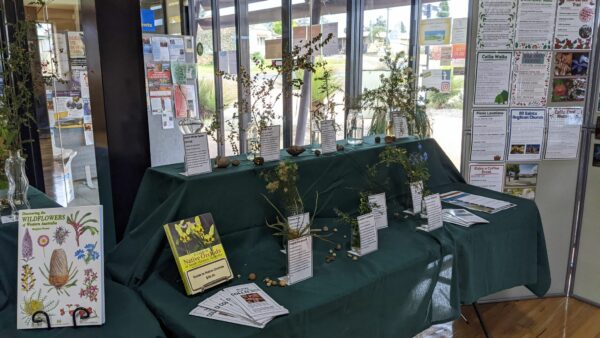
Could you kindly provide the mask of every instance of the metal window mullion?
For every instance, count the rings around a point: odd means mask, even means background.
[[[215,100],[216,114],[218,114],[219,126],[218,134],[217,138],[219,141],[217,145],[218,153],[219,156],[225,156],[225,141],[226,137],[225,132],[225,124],[223,96],[223,84],[222,77],[217,74],[220,68],[219,53],[221,50],[220,25],[219,0],[211,0],[212,23],[213,49],[214,80],[215,92]]]
[[[346,44],[346,73],[345,94],[353,103],[361,95],[362,89],[363,42],[362,35],[364,20],[364,16],[365,0],[347,0],[347,30],[346,35],[347,39]],[[345,122],[348,112],[348,106],[346,106],[345,113]],[[344,135],[346,135],[346,127],[344,122]]]
[[[292,74],[290,70],[282,74],[282,98],[283,112],[282,116],[283,122],[283,137],[284,147],[287,148],[293,144],[293,101]],[[282,28],[282,54],[283,58],[290,55],[292,50],[292,0],[282,0],[281,16]]]
[[[236,51],[237,63],[238,85],[238,102],[244,102],[248,103],[238,105],[239,123],[239,149],[241,154],[248,152],[247,145],[247,127],[251,119],[249,113],[245,109],[251,101],[251,97],[247,93],[248,91],[244,88],[239,78],[244,71],[250,74],[249,34],[248,13],[248,0],[235,0],[235,15],[236,37]]]

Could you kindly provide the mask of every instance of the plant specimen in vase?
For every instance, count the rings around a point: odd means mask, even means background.
[[[67,256],[63,249],[55,249],[52,253],[50,263],[50,267],[44,264],[45,271],[40,268],[41,273],[48,282],[43,285],[50,287],[49,291],[53,289],[60,295],[64,294],[69,295],[67,290],[77,284],[76,275],[77,277],[78,270],[72,266],[74,262],[68,263]]]
[[[21,289],[26,292],[28,292],[32,290],[35,286],[36,279],[35,278],[33,270],[31,266],[27,264],[26,264],[22,266],[21,280],[20,278],[21,284]]]
[[[342,211],[336,208],[334,210],[343,223],[348,224],[351,228],[351,247],[354,249],[359,249],[361,245],[360,239],[360,235],[358,219],[350,214]],[[377,206],[370,204],[368,198],[368,194],[365,192],[359,192],[359,204],[357,210],[357,216],[361,216],[372,212],[372,208]]]
[[[371,89],[365,89],[361,97],[364,108],[370,110],[373,114],[371,127],[368,134],[383,134],[389,129],[388,122],[390,111],[398,111],[406,117],[409,127],[409,133],[423,138],[429,136],[431,132],[431,125],[426,113],[426,92],[436,90],[430,88],[418,87],[418,80],[403,52],[393,54],[388,50],[384,56],[379,60],[386,65],[388,76],[381,74],[379,87]]]
[[[27,325],[32,325],[32,317],[36,312],[41,311],[46,312],[50,316],[54,315],[51,312],[57,308],[59,304],[59,300],[48,300],[48,295],[41,297],[41,289],[39,289],[37,293],[33,293],[28,297],[24,297],[23,301],[20,303],[19,307],[23,322]]]
[[[98,234],[99,230],[95,227],[90,224],[98,224],[98,220],[90,218],[91,213],[89,212],[78,218],[80,212],[78,210],[74,215],[72,214],[67,217],[66,223],[73,227],[75,235],[76,242],[78,247],[80,244],[80,238],[85,232],[89,232],[92,236]]]
[[[228,80],[237,81],[241,87],[241,91],[238,101],[234,104],[238,110],[231,120],[225,121],[230,130],[227,138],[233,149],[239,137],[238,133],[240,121],[243,131],[248,134],[248,147],[250,152],[258,153],[260,149],[260,143],[258,139],[263,130],[273,125],[273,121],[280,117],[276,111],[277,105],[283,94],[276,90],[277,83],[282,77],[287,76],[299,71],[315,72],[315,67],[312,56],[331,41],[333,35],[329,34],[326,38],[322,39],[322,33],[302,44],[295,45],[291,52],[284,55],[280,64],[267,64],[263,58],[256,58],[252,60],[256,69],[255,74],[251,75],[249,70],[242,67],[238,75],[221,72],[217,74]],[[299,78],[291,78],[292,95],[296,95],[293,91],[302,88],[303,81]]]

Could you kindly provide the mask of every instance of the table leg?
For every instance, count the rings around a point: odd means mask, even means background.
[[[475,311],[480,323],[480,325],[486,338],[490,338],[491,337],[488,333],[484,322],[482,317],[479,311],[477,306],[477,302],[473,302],[472,305]]]

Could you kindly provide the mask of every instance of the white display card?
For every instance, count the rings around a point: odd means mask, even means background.
[[[275,161],[280,159],[280,149],[281,129],[279,125],[266,127],[261,133],[260,138],[260,155],[264,160],[265,162],[270,161]]]
[[[434,194],[425,197],[424,199],[427,210],[427,219],[428,221],[426,227],[426,231],[430,231],[443,227],[443,217],[441,200],[439,194]]]
[[[386,198],[385,192],[380,194],[372,195],[368,196],[368,200],[372,210],[375,220],[375,225],[377,229],[380,229],[388,227],[387,209]]]
[[[313,276],[313,264],[312,241],[312,236],[309,235],[288,241],[287,249],[288,265],[288,275],[287,281],[289,285],[291,285],[310,278]]]
[[[377,229],[375,225],[375,218],[372,212],[368,214],[362,215],[357,218],[359,228],[360,240],[360,249],[358,254],[362,256],[375,251],[378,249],[378,234]]]
[[[400,112],[393,112],[392,114],[394,133],[395,138],[400,138],[409,137],[408,124],[406,117],[405,116],[401,116]]]
[[[323,154],[332,153],[337,151],[336,135],[335,120],[325,120],[320,122],[321,142],[321,150]]]
[[[184,135],[183,138],[185,157],[185,171],[184,175],[189,176],[212,172],[208,141],[207,133],[201,133],[199,134],[192,134]]]

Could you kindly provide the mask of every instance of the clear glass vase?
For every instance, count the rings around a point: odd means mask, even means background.
[[[200,133],[204,125],[203,121],[200,119],[196,117],[185,117],[178,122],[178,126],[181,133],[184,135]]]
[[[310,132],[310,150],[314,151],[319,150],[321,150],[321,134],[320,121],[319,121],[315,119],[311,119]]]
[[[19,209],[27,209],[31,208],[27,194],[28,194],[29,184],[26,174],[25,167],[25,160],[21,155],[20,149],[17,151],[10,151],[8,157],[5,162],[5,172],[8,182],[8,191],[7,196],[8,202],[11,208],[11,217],[16,221]]]
[[[363,139],[364,121],[363,115],[361,111],[356,109],[350,109],[347,116],[346,125],[346,140],[349,145],[359,145],[363,143]]]

